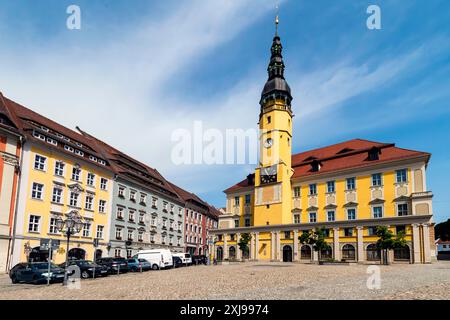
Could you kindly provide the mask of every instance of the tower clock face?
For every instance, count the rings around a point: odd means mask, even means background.
[[[266,167],[260,169],[260,178],[261,184],[263,184],[272,183],[277,181],[277,167],[275,164],[274,166]]]
[[[265,140],[264,145],[265,148],[269,148],[272,147],[273,143],[273,139],[271,138],[269,138]]]

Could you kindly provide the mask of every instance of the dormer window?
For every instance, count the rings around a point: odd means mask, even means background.
[[[379,160],[379,155],[381,154],[381,150],[379,148],[375,147],[373,147],[373,148],[369,150],[368,155],[368,160],[370,161]]]
[[[311,170],[312,172],[316,172],[320,171],[321,167],[321,163],[319,161],[315,160],[311,163]]]

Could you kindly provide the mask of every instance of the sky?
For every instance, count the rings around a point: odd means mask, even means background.
[[[223,190],[241,180],[254,170],[254,165],[176,165],[171,161],[172,133],[179,128],[192,130],[195,121],[201,121],[205,129],[257,129],[260,93],[268,76],[266,72],[274,30],[275,0],[154,1],[140,0],[39,0],[0,0],[0,91],[6,96],[72,129],[77,126],[160,171],[167,179],[195,193],[217,207],[226,205]],[[356,138],[395,143],[400,147],[433,153],[427,172],[428,188],[434,193],[433,208],[435,222],[446,221],[450,215],[450,190],[446,182],[450,177],[450,7],[450,1],[356,0],[285,0],[280,2],[280,34],[284,49],[285,76],[292,89],[294,118],[293,152],[300,152]],[[81,10],[81,30],[69,30],[66,26],[67,6],[77,4]],[[377,4],[381,10],[381,30],[369,30],[366,25],[368,5]]]

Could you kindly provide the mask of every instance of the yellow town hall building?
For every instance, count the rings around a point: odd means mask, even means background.
[[[280,38],[276,33],[271,49],[271,57],[268,69],[269,76],[261,95],[259,121],[260,162],[254,173],[242,181],[224,191],[227,197],[226,211],[219,219],[219,229],[212,231],[214,259],[220,260],[240,260],[243,256],[238,244],[242,234],[250,234],[249,255],[250,260],[311,262],[317,260],[318,254],[308,245],[300,244],[298,238],[302,232],[324,228],[331,249],[321,252],[321,257],[338,261],[371,262],[380,261],[380,253],[375,244],[378,238],[375,233],[377,226],[386,226],[395,234],[404,231],[407,246],[389,253],[389,260],[394,262],[429,263],[434,259],[434,231],[432,219],[432,193],[427,189],[426,169],[431,154],[400,148],[391,143],[383,143],[357,139],[292,155],[292,119],[293,115],[291,90],[284,77],[285,66],[282,57],[282,46]]]

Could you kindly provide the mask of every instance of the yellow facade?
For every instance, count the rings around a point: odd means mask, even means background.
[[[71,237],[69,249],[78,248],[85,251],[85,259],[94,260],[95,249],[102,250],[103,254],[107,253],[107,243],[109,236],[109,228],[111,209],[111,194],[113,186],[113,176],[109,171],[82,159],[78,159],[39,145],[33,144],[24,155],[24,172],[21,183],[22,205],[18,212],[19,216],[17,229],[16,252],[15,262],[26,261],[31,249],[39,247],[41,239],[55,239],[60,240],[60,247],[54,253],[53,262],[58,263],[65,261],[66,249],[66,237],[57,232],[50,232],[50,218],[60,216],[64,219],[64,215],[73,210],[77,211],[83,218],[85,222],[90,224],[90,232],[85,234],[81,232]],[[43,184],[42,199],[33,199],[33,183]],[[35,169],[35,160],[36,155],[46,157],[45,170]],[[39,217],[39,226],[37,231],[30,231],[30,219],[31,215]],[[62,189],[61,202],[57,203],[52,200],[54,186]],[[102,238],[99,239],[100,245],[96,249],[93,244],[97,234],[97,226],[103,226]],[[79,193],[77,206],[70,206],[70,193],[74,190]],[[57,162],[64,163],[63,176],[55,175],[55,167]],[[76,165],[81,171],[79,181],[72,180],[72,170]],[[92,208],[87,210],[86,201],[86,194],[93,195]],[[89,172],[95,175],[93,186],[87,185],[87,176]],[[101,178],[106,179],[106,188],[100,188]],[[100,200],[103,200],[104,212],[99,212]]]
[[[287,223],[291,220],[291,203],[286,199],[291,199],[291,178],[292,174],[291,161],[292,121],[292,115],[285,101],[277,100],[269,100],[266,104],[262,106],[262,112],[259,123],[260,133],[260,167],[256,168],[255,173],[255,196],[256,200],[253,218],[253,225],[257,226]],[[264,184],[261,180],[262,170],[272,166],[276,166],[276,182],[269,184]],[[267,145],[268,140],[272,140],[272,146]]]

